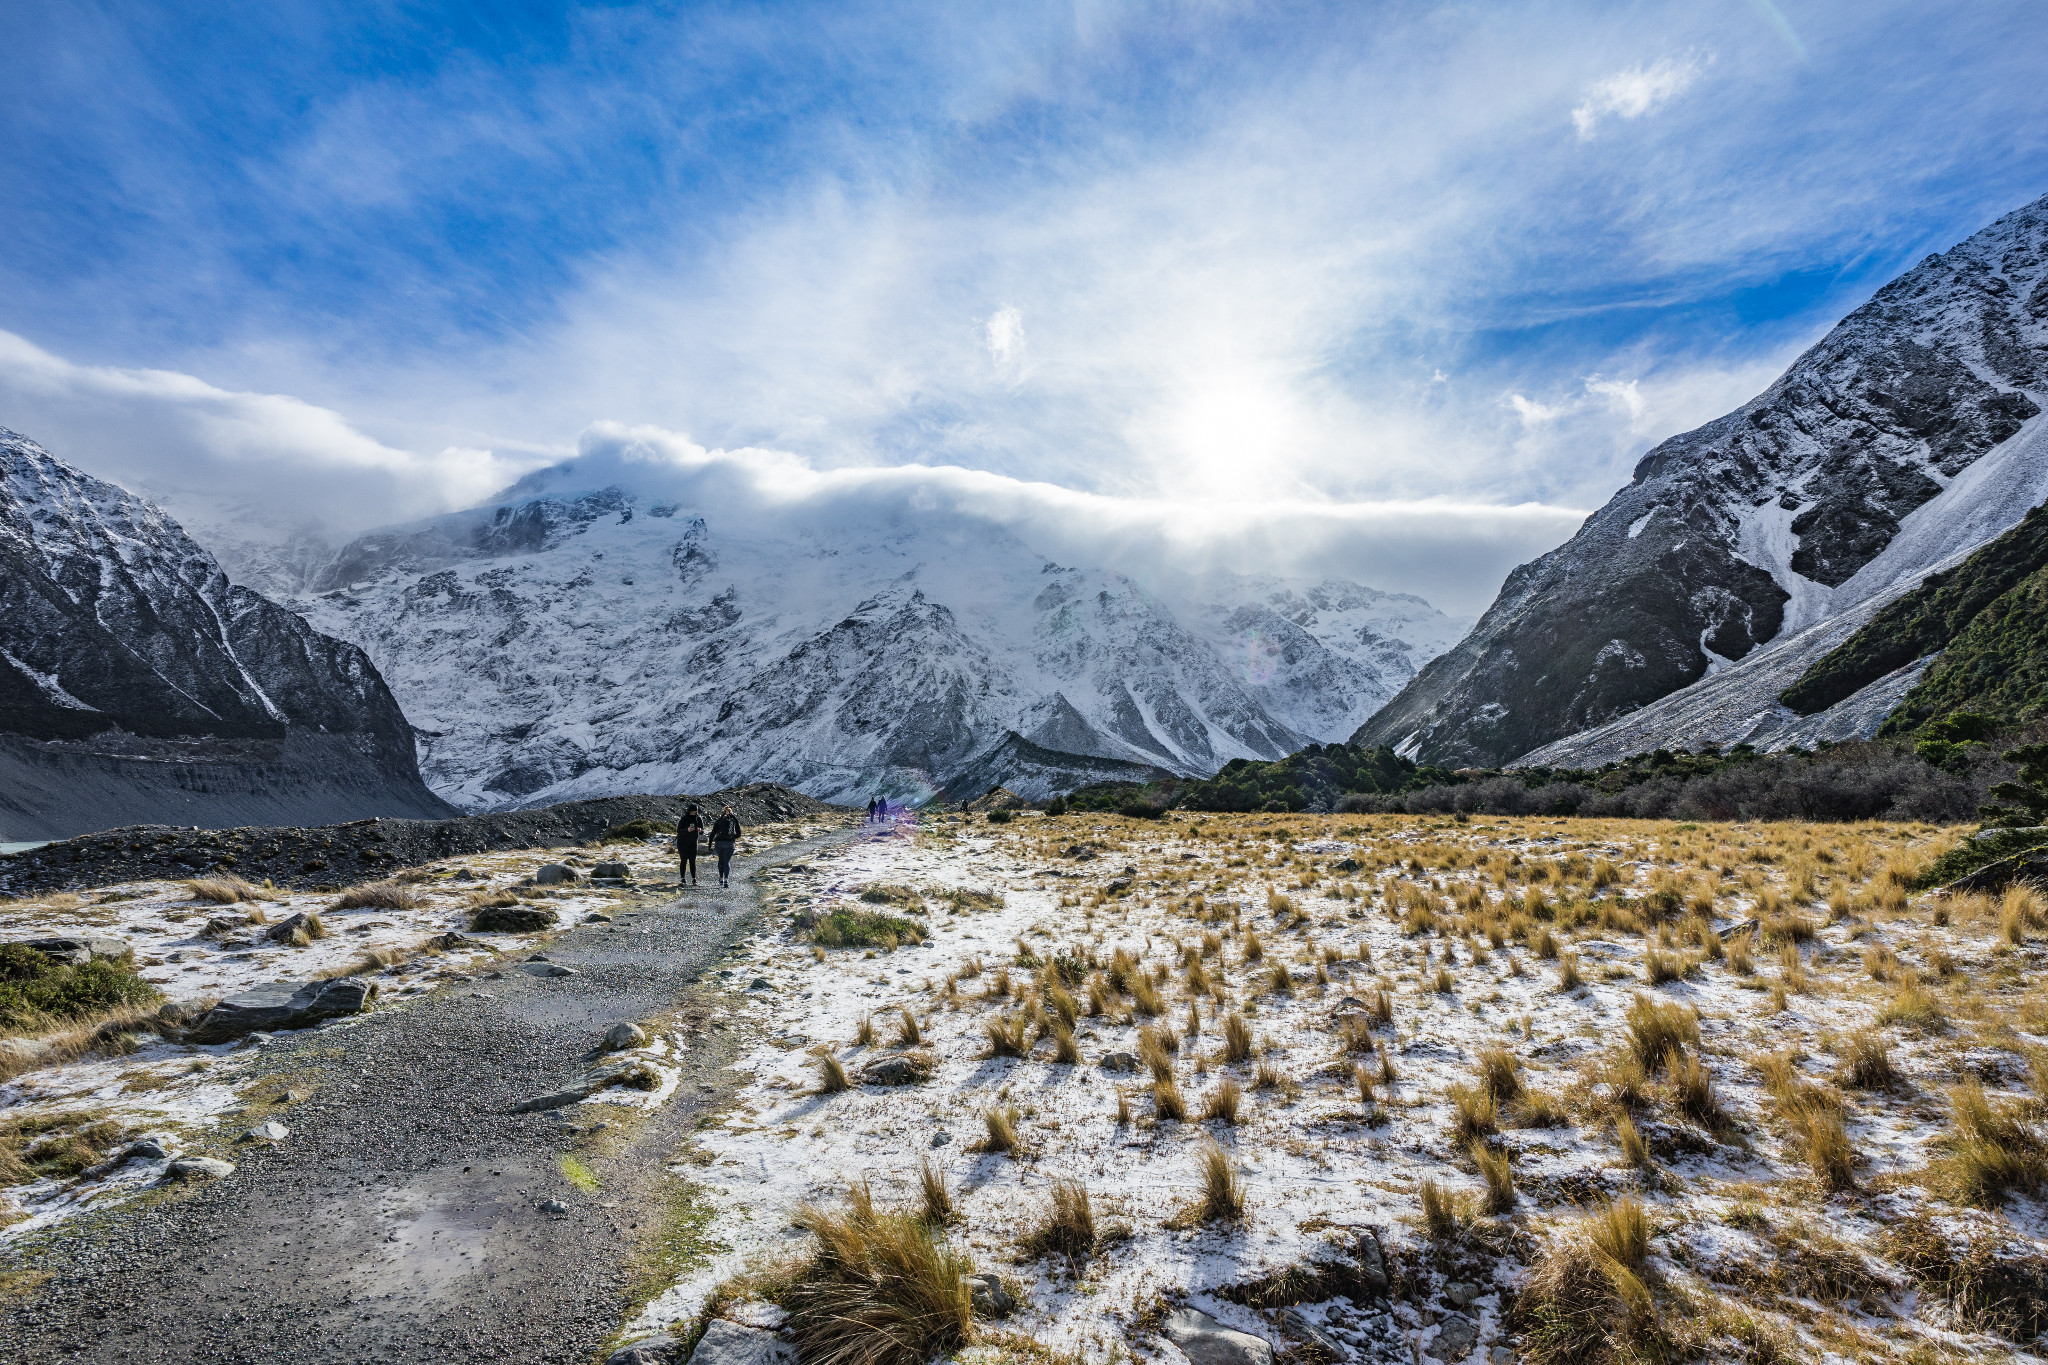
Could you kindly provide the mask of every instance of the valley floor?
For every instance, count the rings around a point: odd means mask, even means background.
[[[1932,827],[1179,815],[1163,822],[1023,815],[1006,825],[954,816],[862,841],[779,879],[778,916],[741,953],[762,1032],[731,1110],[687,1145],[675,1166],[717,1209],[708,1234],[724,1248],[647,1307],[638,1331],[685,1329],[706,1310],[760,1323],[780,1314],[748,1294],[804,1275],[806,1207],[840,1210],[858,1181],[879,1207],[925,1210],[927,1170],[941,1178],[955,1208],[948,1243],[1006,1279],[1023,1305],[966,1357],[1054,1351],[1093,1360],[1182,1357],[1157,1329],[1184,1306],[1272,1343],[1362,1359],[2027,1359],[2048,1298],[2042,1087],[2048,1084],[2048,999],[2038,989],[2044,907],[2030,896],[1908,900],[1905,878],[1954,836]],[[1380,1260],[1386,1288],[1334,1297],[1288,1267]],[[1054,1193],[1084,1187],[1095,1235],[1059,1243]],[[1216,1150],[1244,1195],[1241,1217],[1219,1207],[1205,1158]]]

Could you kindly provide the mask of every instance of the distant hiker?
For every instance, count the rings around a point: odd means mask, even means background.
[[[867,806],[867,810],[866,819],[867,823],[874,823],[877,817],[877,808],[879,804],[879,798],[872,798]]]
[[[691,803],[677,826],[677,850],[680,861],[679,884],[697,885],[697,861],[699,841],[704,832],[704,822],[696,803]]]
[[[731,805],[727,804],[711,827],[710,836],[717,858],[719,885],[724,887],[729,885],[730,866],[736,845],[743,832]]]

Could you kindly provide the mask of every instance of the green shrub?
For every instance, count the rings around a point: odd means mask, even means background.
[[[841,908],[820,917],[810,927],[811,942],[828,947],[867,947],[878,946],[893,948],[906,941],[921,941],[929,935],[929,927],[919,922],[882,912]]]
[[[127,964],[101,960],[77,967],[54,963],[40,952],[19,944],[0,945],[0,1029],[19,1032],[41,1027],[56,1021],[83,1019],[127,1006],[153,1002],[161,997],[157,989],[137,976]]]
[[[677,831],[674,822],[656,821],[640,818],[611,827],[599,839],[599,843],[640,842],[661,835],[672,835]]]

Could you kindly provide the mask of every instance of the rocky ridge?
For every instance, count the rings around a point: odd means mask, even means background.
[[[168,813],[190,820],[333,819],[372,813],[439,815],[447,808],[421,784],[407,720],[363,650],[314,630],[300,617],[248,588],[230,582],[214,560],[155,505],[69,466],[26,437],[0,429],[0,839],[28,840]]]
[[[1640,461],[1633,479],[1564,546],[1516,570],[1470,635],[1432,663],[1354,734],[1354,743],[1392,745],[1425,763],[1494,766],[1645,707],[1852,609],[1910,586],[1923,574],[2014,525],[2048,485],[2048,446],[2040,438],[2041,397],[2048,393],[2048,199],[2007,215],[1948,252],[1925,259],[1848,316],[1763,394],[1729,415],[1660,444]],[[1738,730],[1777,699],[1755,693],[1725,708]]]

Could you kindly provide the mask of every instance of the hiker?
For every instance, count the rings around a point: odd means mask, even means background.
[[[697,804],[690,803],[677,827],[677,849],[680,862],[679,885],[697,885],[698,843],[704,832],[704,823]]]
[[[871,824],[875,822],[877,817],[877,807],[879,802],[879,798],[872,798],[867,806],[866,822]]]
[[[710,829],[710,838],[717,856],[717,867],[720,887],[729,886],[730,865],[736,845],[742,834],[741,826],[731,807],[728,803]]]

